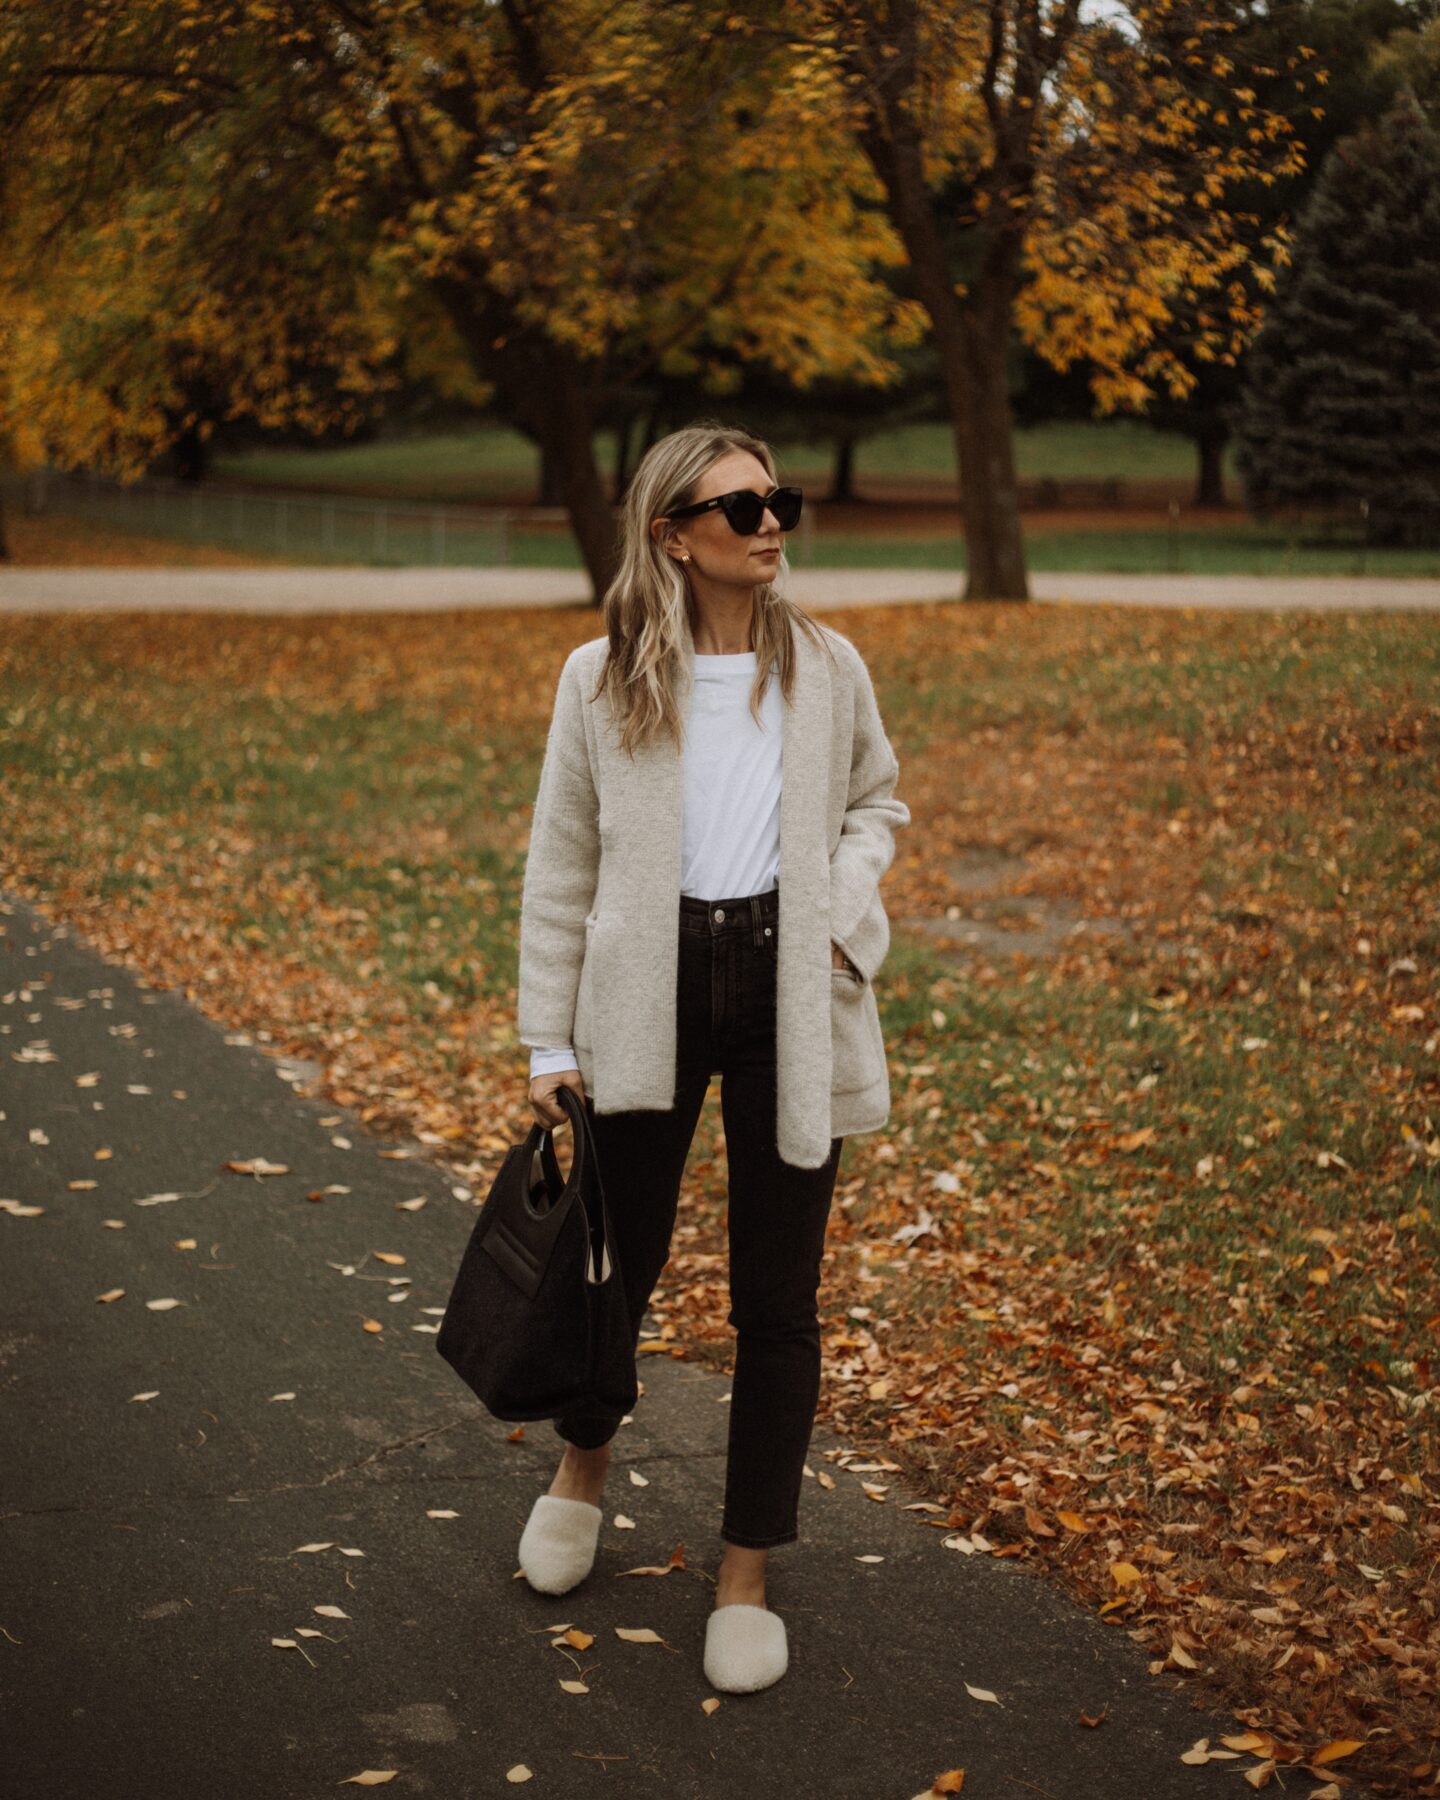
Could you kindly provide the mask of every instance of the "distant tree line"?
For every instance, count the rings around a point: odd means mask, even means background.
[[[650,437],[696,411],[730,410],[776,436],[831,441],[842,494],[865,436],[917,418],[944,420],[955,442],[970,598],[1024,598],[1028,591],[1012,436],[1017,420],[1133,411],[1195,440],[1200,499],[1219,499],[1220,455],[1240,419],[1248,471],[1266,464],[1263,414],[1240,408],[1248,364],[1279,380],[1261,325],[1290,289],[1295,229],[1337,142],[1407,91],[1423,127],[1436,51],[1432,0],[1140,0],[1089,10],[1078,0],[796,0],[791,4],[562,0],[412,0],[404,7],[314,7],[300,0],[9,0],[0,17],[0,449],[9,463],[141,471],[163,455],[197,478],[216,436],[241,426],[317,439],[424,412],[503,420],[536,445],[545,495],[565,508],[597,592],[614,566],[613,496],[595,449],[611,433],[621,482]]]

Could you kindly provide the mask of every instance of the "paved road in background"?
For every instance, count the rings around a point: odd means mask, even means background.
[[[17,899],[0,896],[0,1348],[5,1451],[0,1463],[0,1748],[6,1800],[316,1800],[363,1770],[397,1770],[385,1793],[455,1800],[513,1792],[505,1773],[523,1762],[548,1800],[612,1793],[658,1800],[912,1800],[943,1770],[964,1767],[966,1800],[1195,1800],[1231,1794],[1250,1758],[1191,1767],[1178,1759],[1199,1738],[1243,1729],[1156,1675],[1120,1622],[1104,1623],[1015,1561],[958,1553],[898,1485],[878,1504],[828,1455],[841,1441],[817,1426],[808,1463],[835,1472],[835,1490],[805,1481],[799,1543],[773,1552],[768,1600],[788,1623],[792,1665],[779,1684],[704,1711],[703,1640],[719,1558],[729,1380],[690,1363],[647,1355],[641,1404],[617,1437],[596,1569],[565,1597],[539,1596],[517,1575],[518,1536],[560,1453],[548,1421],[517,1430],[488,1416],[437,1354],[433,1332],[476,1211],[454,1176],[302,1086],[314,1073],[211,1021],[174,990],[153,989]],[[552,1630],[572,1623],[594,1638],[572,1661],[552,1646]],[[685,1565],[663,1576],[626,1573],[666,1562],[683,1544]],[[663,1643],[623,1642],[615,1627],[652,1627]],[[259,1157],[288,1171],[265,1176],[225,1168]],[[561,1690],[583,1669],[589,1693]]]
[[[284,613],[433,610],[525,606],[572,606],[589,601],[590,585],[581,571],[507,568],[390,568],[280,567],[228,568],[0,568],[0,612],[222,610]],[[1260,610],[1440,610],[1440,579],[1344,576],[1274,577],[1036,572],[1030,578],[1032,597],[1043,602]],[[963,577],[953,570],[794,570],[787,588],[798,603],[816,611],[847,606],[960,600]]]

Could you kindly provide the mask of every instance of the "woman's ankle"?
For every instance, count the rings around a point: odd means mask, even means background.
[[[586,1451],[568,1443],[548,1491],[550,1495],[581,1500],[598,1506],[605,1485],[610,1457],[609,1443]]]
[[[765,1584],[769,1551],[727,1545],[716,1580],[716,1605],[739,1603],[765,1605]]]

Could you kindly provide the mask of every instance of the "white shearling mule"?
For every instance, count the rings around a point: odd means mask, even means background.
[[[529,1584],[539,1592],[560,1595],[583,1580],[593,1567],[603,1513],[598,1504],[542,1493],[535,1501],[520,1540],[519,1553],[521,1568]]]
[[[734,1603],[712,1609],[707,1624],[703,1671],[713,1687],[728,1692],[752,1692],[770,1685],[785,1673],[788,1665],[787,1631],[780,1616],[764,1607],[745,1603]]]

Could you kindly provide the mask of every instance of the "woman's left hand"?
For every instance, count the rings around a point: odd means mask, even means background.
[[[837,943],[832,939],[832,968],[848,969],[859,978],[859,972],[850,961]]]

